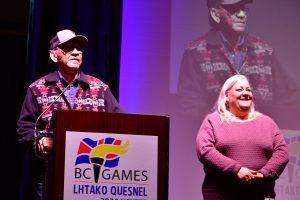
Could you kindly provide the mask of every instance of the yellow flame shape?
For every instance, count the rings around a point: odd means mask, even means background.
[[[298,143],[293,143],[288,145],[288,149],[290,155],[291,154],[295,155],[299,153],[300,151],[300,142],[296,142]]]
[[[124,145],[120,146],[117,146],[109,144],[103,144],[99,145],[93,149],[90,155],[92,157],[98,157],[105,158],[105,155],[109,153],[118,154],[118,155],[126,153],[128,150],[127,148],[129,144],[129,141],[127,140]]]

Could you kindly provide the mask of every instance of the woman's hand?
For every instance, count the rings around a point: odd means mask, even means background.
[[[263,174],[257,171],[252,170],[245,167],[241,167],[241,168],[237,174],[237,175],[239,179],[247,181],[247,182],[254,179],[263,178],[264,176]]]
[[[251,170],[245,167],[241,167],[238,173],[237,174],[238,178],[242,180],[249,181],[253,179],[254,179],[257,174],[257,171]]]
[[[262,173],[258,172],[257,172],[255,176],[255,178],[263,178],[264,176]]]

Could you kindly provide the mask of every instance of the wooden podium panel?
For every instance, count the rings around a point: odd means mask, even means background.
[[[67,131],[82,132],[90,132],[105,133],[120,134],[141,135],[158,136],[158,150],[157,183],[157,200],[168,200],[168,171],[169,149],[169,115],[148,115],[136,114],[114,113],[79,111],[67,110],[60,110],[55,112],[54,117],[54,150],[49,163],[49,167],[46,185],[46,200],[62,200],[64,196],[64,181],[66,133]]]

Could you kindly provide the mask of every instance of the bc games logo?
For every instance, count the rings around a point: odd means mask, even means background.
[[[75,165],[86,164],[90,164],[93,166],[94,178],[95,183],[98,183],[101,167],[109,168],[113,168],[118,166],[121,155],[125,154],[128,150],[129,141],[127,140],[123,145],[121,140],[109,137],[108,137],[95,141],[89,138],[85,138],[80,142],[76,159]]]
[[[298,200],[300,195],[300,136],[299,131],[291,130],[285,130],[284,135],[285,135],[285,139],[288,146],[289,156],[289,162],[286,167],[283,173],[280,177],[279,180],[276,181],[276,185],[275,189],[278,199],[291,200]]]
[[[289,182],[291,183],[295,181],[298,181],[296,182],[300,183],[300,135],[299,135],[286,139],[288,145],[289,155],[289,162],[287,167],[288,173]],[[300,187],[299,189],[299,196],[300,194]]]

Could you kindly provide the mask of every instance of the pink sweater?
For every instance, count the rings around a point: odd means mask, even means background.
[[[245,122],[221,122],[221,120],[218,113],[212,113],[205,118],[199,130],[196,141],[197,145],[197,153],[200,160],[203,164],[206,175],[206,179],[212,179],[208,181],[210,186],[217,185],[222,185],[217,177],[226,177],[237,178],[237,173],[241,167],[246,167],[250,169],[259,171],[264,175],[264,179],[271,180],[275,185],[275,181],[283,171],[288,161],[288,149],[284,139],[278,127],[272,119],[266,115],[262,115],[251,121]]]

